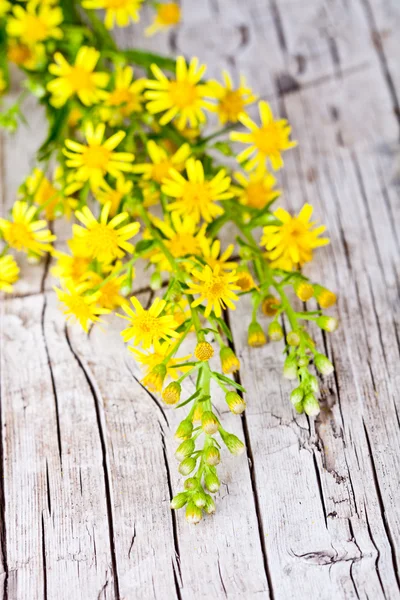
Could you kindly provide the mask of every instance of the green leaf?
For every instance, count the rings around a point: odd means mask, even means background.
[[[222,374],[217,372],[213,372],[213,375],[218,379],[219,379],[225,383],[234,387],[245,393],[246,391],[244,387],[235,381],[226,376]]]
[[[135,249],[135,253],[138,254],[142,254],[146,252],[156,245],[155,241],[153,240],[141,240],[136,244]]]
[[[122,55],[125,56],[128,61],[136,65],[146,69],[149,69],[154,62],[162,71],[164,69],[168,71],[175,72],[176,68],[176,61],[168,57],[156,54],[151,52],[135,49],[129,49],[121,52]]]
[[[231,332],[229,328],[224,320],[218,317],[214,317],[214,320],[217,322],[221,329],[229,340],[229,341],[233,342],[233,340]]]

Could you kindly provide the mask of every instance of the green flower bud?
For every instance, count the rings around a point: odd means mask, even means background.
[[[191,421],[187,419],[184,419],[179,425],[175,433],[175,437],[178,439],[187,439],[191,437],[193,430],[193,425]]]
[[[220,358],[222,369],[225,374],[230,374],[235,372],[239,370],[240,366],[240,362],[231,348],[227,346],[223,346],[220,351]]]
[[[231,412],[235,414],[239,414],[243,413],[246,408],[246,402],[235,392],[231,391],[226,393],[225,399]]]
[[[219,450],[215,446],[211,446],[206,450],[204,458],[207,465],[214,466],[218,465],[220,462],[220,454]]]
[[[205,483],[206,487],[210,492],[215,493],[219,490],[220,486],[220,482],[218,477],[215,473],[211,472],[210,472],[206,474],[205,479]]]
[[[200,522],[202,518],[202,509],[196,506],[193,502],[189,502],[187,505],[186,512],[186,519],[189,523],[194,524],[196,524]]]
[[[239,455],[243,453],[245,449],[243,442],[235,435],[227,432],[221,429],[220,434],[226,446],[230,452],[234,455]]]
[[[187,479],[186,479],[184,483],[184,487],[186,490],[190,490],[192,491],[198,488],[199,484],[198,479],[195,478],[195,477],[191,477]]]
[[[280,341],[283,337],[283,331],[281,325],[276,321],[272,321],[274,322],[271,322],[268,328],[268,332],[269,338],[273,341]]]
[[[192,501],[197,507],[202,508],[206,505],[206,494],[202,491],[197,491],[199,492],[195,492],[192,496]]]
[[[195,449],[195,441],[192,439],[188,439],[184,441],[178,446],[178,447],[175,453],[175,457],[176,457],[178,461],[182,461],[186,458],[192,455]]]
[[[304,408],[303,401],[301,401],[293,405],[297,413],[302,414],[304,412]]]
[[[169,383],[167,387],[162,391],[162,397],[165,403],[170,405],[174,405],[179,401],[181,393],[181,386],[178,382],[174,381]]]
[[[328,332],[332,332],[336,330],[338,326],[339,323],[337,319],[333,317],[325,316],[321,316],[316,319],[316,324],[323,330]]]
[[[316,377],[312,375],[310,375],[307,380],[307,382],[308,386],[311,391],[311,392],[316,394],[319,392],[319,388],[318,381]]]
[[[218,430],[219,426],[219,422],[216,416],[210,411],[205,411],[202,416],[201,423],[202,428],[205,433],[209,435],[215,434]]]
[[[294,356],[290,355],[286,358],[284,365],[283,371],[283,375],[286,379],[293,380],[297,379],[297,373],[298,371],[296,358]]]
[[[207,494],[206,497],[206,502],[204,507],[204,511],[208,514],[212,514],[215,512],[216,508],[215,503],[213,499],[210,495]]]
[[[156,271],[152,273],[150,280],[150,288],[155,291],[161,289],[162,285],[162,278],[160,272]]]
[[[304,399],[303,406],[304,410],[308,416],[315,416],[319,414],[320,410],[319,403],[315,396],[309,392]]]
[[[249,327],[248,332],[248,342],[249,346],[254,347],[260,347],[266,344],[267,340],[264,332],[261,326],[258,322],[252,322]]]
[[[179,465],[178,470],[181,474],[185,476],[188,475],[195,469],[196,465],[196,459],[191,457],[186,457]]]
[[[331,362],[325,355],[321,354],[316,354],[314,358],[314,362],[315,366],[319,372],[323,375],[327,376],[333,373],[334,369],[334,368]]]
[[[295,406],[300,403],[302,402],[304,395],[303,389],[301,387],[297,387],[291,392],[290,399],[293,405]]]
[[[298,366],[300,367],[304,367],[308,366],[309,362],[310,362],[308,357],[306,356],[301,356],[298,360]]]
[[[298,332],[293,330],[288,333],[286,337],[286,342],[287,340],[288,345],[293,346],[297,346],[299,345],[301,340]]]
[[[174,496],[169,506],[173,509],[179,509],[183,507],[187,502],[188,498],[188,494],[184,492],[181,492]]]

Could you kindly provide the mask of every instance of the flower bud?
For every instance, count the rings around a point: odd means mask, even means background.
[[[242,268],[237,269],[236,273],[238,276],[238,278],[234,284],[238,285],[241,291],[246,292],[254,288],[255,284],[254,280],[252,276],[246,268],[242,267]]]
[[[310,390],[314,393],[318,393],[319,392],[319,388],[318,381],[316,377],[312,375],[310,375],[307,380],[308,385]]]
[[[336,330],[339,324],[337,319],[333,317],[325,316],[321,316],[317,318],[316,323],[321,329],[328,332],[332,332]]]
[[[231,348],[227,346],[223,346],[220,351],[220,358],[222,370],[224,374],[230,374],[235,372],[239,370],[240,366],[240,362],[239,360]]]
[[[300,367],[304,367],[308,366],[308,365],[310,361],[309,357],[304,355],[300,357],[299,356],[297,363],[299,368]]]
[[[290,399],[293,405],[295,406],[298,404],[302,402],[304,395],[303,389],[301,387],[297,387],[292,391],[290,395]]]
[[[142,382],[144,386],[148,388],[152,392],[160,392],[162,389],[163,382],[167,372],[166,366],[162,363],[157,365],[143,378]]]
[[[194,504],[194,503],[190,502],[187,504],[186,513],[186,519],[189,523],[194,524],[196,524],[200,522],[202,518],[202,509],[198,507]]]
[[[337,299],[336,294],[320,285],[316,284],[315,283],[314,288],[315,298],[320,306],[325,309],[330,307],[335,304]]]
[[[289,332],[286,337],[286,340],[289,346],[297,346],[299,345],[301,340],[300,337],[299,333],[296,331],[293,330]]]
[[[215,446],[211,446],[206,450],[204,458],[207,465],[214,466],[218,465],[220,462],[220,454],[219,450]]]
[[[246,408],[246,403],[240,395],[233,391],[230,391],[226,393],[225,399],[231,412],[235,414],[239,414],[243,413]]]
[[[209,472],[205,477],[205,484],[207,488],[210,492],[215,493],[219,490],[220,486],[220,482],[218,477],[215,473]]]
[[[165,403],[170,405],[174,405],[179,401],[181,393],[181,386],[178,382],[172,381],[174,382],[169,383],[167,387],[162,391],[162,397]]]
[[[272,321],[274,322],[271,322],[268,328],[268,332],[269,338],[273,341],[280,341],[283,337],[283,331],[281,325],[276,321]]]
[[[197,491],[199,492],[195,492],[192,496],[192,501],[197,507],[202,508],[206,505],[206,494],[202,491]]]
[[[198,488],[199,484],[198,479],[195,478],[195,477],[191,477],[187,479],[186,479],[184,483],[184,486],[186,490],[188,490],[192,491]]]
[[[286,379],[293,380],[297,379],[297,373],[298,371],[296,358],[294,356],[290,355],[286,358],[284,365],[283,371],[283,375]]]
[[[271,295],[269,295],[263,300],[262,305],[262,310],[265,315],[271,317],[275,316],[277,312],[280,305],[280,301],[275,297]]]
[[[156,271],[152,273],[150,280],[150,288],[155,291],[161,289],[162,285],[162,278],[160,272]]]
[[[293,404],[294,407],[297,413],[302,414],[304,412],[304,408],[303,401]]]
[[[173,509],[179,509],[183,507],[187,502],[188,498],[188,494],[184,492],[180,493],[179,493],[175,496],[173,498],[169,506]]]
[[[331,362],[325,355],[321,354],[316,354],[314,357],[314,363],[318,371],[323,375],[327,376],[333,373],[334,369],[334,368]]]
[[[205,341],[203,342],[199,342],[196,347],[194,353],[197,359],[204,362],[209,360],[214,354],[214,350],[211,344]]]
[[[192,439],[188,439],[184,441],[178,446],[178,447],[175,452],[175,456],[178,461],[182,461],[186,458],[192,455],[195,449],[195,441]]]
[[[205,411],[202,416],[201,421],[201,425],[203,430],[206,434],[211,435],[215,434],[218,430],[219,426],[219,422],[216,416],[210,411]]]
[[[203,412],[203,404],[204,403],[200,402],[196,404],[195,409],[193,415],[193,422],[197,422],[201,420]]]
[[[310,393],[305,396],[303,403],[303,406],[304,410],[308,416],[315,416],[319,414],[320,410],[319,403],[315,396]]]
[[[195,469],[196,465],[196,459],[191,457],[187,457],[180,463],[178,467],[178,471],[184,476],[188,475]]]
[[[178,439],[187,439],[191,437],[193,430],[193,425],[191,421],[187,419],[184,419],[179,425],[175,433],[175,437]]]
[[[297,296],[301,301],[305,302],[311,298],[314,294],[314,289],[312,285],[306,281],[302,279],[297,279],[294,284],[294,289]]]
[[[258,322],[252,322],[249,327],[248,332],[248,342],[249,346],[254,347],[260,347],[266,344],[267,340],[264,332],[261,326]]]
[[[227,432],[221,429],[220,434],[226,446],[231,453],[235,455],[239,455],[243,453],[245,449],[243,442],[235,435]]]
[[[210,495],[206,494],[206,502],[204,507],[204,511],[208,514],[212,514],[215,512],[216,508],[215,503],[213,499]]]

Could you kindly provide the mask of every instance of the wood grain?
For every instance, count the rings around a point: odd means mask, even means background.
[[[242,364],[240,379],[247,389],[248,410],[243,418],[233,417],[216,396],[217,406],[230,429],[246,441],[247,455],[235,460],[225,455],[217,514],[195,527],[187,527],[182,514],[169,512],[169,499],[181,484],[175,467],[173,433],[180,415],[147,393],[139,382],[139,371],[120,340],[118,319],[111,321],[105,331],[96,326],[88,336],[64,322],[54,296],[49,264],[23,265],[24,278],[13,296],[2,301],[1,313],[0,522],[2,599],[17,600],[200,598],[343,599],[400,599],[400,524],[398,503],[400,478],[399,389],[399,189],[400,8],[396,0],[280,0],[206,0],[182,0],[184,21],[178,30],[148,40],[137,25],[118,34],[119,42],[174,54],[197,55],[209,65],[208,75],[216,76],[226,67],[236,76],[243,71],[250,85],[291,121],[300,148],[288,154],[281,178],[284,205],[296,211],[307,200],[315,206],[316,218],[328,224],[332,244],[319,252],[308,274],[338,291],[341,328],[333,336],[319,336],[337,370],[323,385],[324,409],[315,421],[294,413],[287,398],[291,388],[281,377],[282,357],[280,344],[250,350],[246,344],[247,300],[228,316]],[[1,193],[3,212],[12,204],[17,187],[32,165],[32,155],[44,136],[43,116],[32,102],[28,107],[30,130],[22,127],[15,137],[1,136]],[[148,284],[139,276],[137,290]]]

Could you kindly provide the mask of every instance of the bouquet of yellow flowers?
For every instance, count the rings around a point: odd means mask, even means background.
[[[67,318],[76,320],[85,331],[114,312],[127,322],[121,334],[134,358],[144,369],[143,385],[153,394],[160,394],[164,402],[186,413],[177,430],[179,471],[186,478],[183,491],[171,499],[174,510],[186,506],[186,519],[194,524],[216,509],[212,496],[220,487],[217,470],[223,445],[234,455],[243,453],[244,443],[224,427],[213,406],[213,387],[221,387],[229,410],[238,415],[246,409],[245,392],[239,377],[240,362],[234,350],[226,309],[234,310],[243,295],[251,295],[252,311],[249,316],[248,345],[255,347],[286,338],[283,376],[296,382],[290,398],[296,411],[315,417],[319,412],[317,371],[324,376],[334,371],[331,362],[317,347],[305,325],[310,322],[328,333],[336,330],[338,320],[322,312],[337,301],[334,293],[303,275],[301,267],[312,259],[313,250],[328,243],[324,227],[312,221],[312,207],[306,203],[296,217],[273,205],[280,195],[273,172],[283,168],[283,153],[295,146],[287,120],[274,117],[268,102],[258,101],[259,118],[252,120],[246,111],[258,99],[243,77],[236,84],[225,71],[220,81],[206,79],[206,66],[180,56],[175,60],[136,49],[121,50],[108,30],[138,20],[143,0],[0,0],[0,94],[5,95],[10,85],[10,70],[15,64],[24,74],[21,94],[15,102],[0,114],[0,126],[13,131],[22,119],[23,99],[31,92],[48,114],[48,136],[37,152],[37,165],[22,184],[10,215],[0,219],[0,290],[11,293],[20,273],[14,252],[25,252],[34,262],[48,253],[54,258],[53,272],[60,281],[55,290]],[[145,260],[154,297],[146,307],[132,294],[136,262]],[[172,3],[153,3],[157,15],[147,34],[180,22],[180,6]],[[52,222],[64,218],[73,222],[67,253],[57,248]],[[295,309],[293,292],[302,302],[315,301],[314,308]],[[258,320],[260,310],[271,319],[266,333]],[[218,351],[220,367],[210,358]]]

